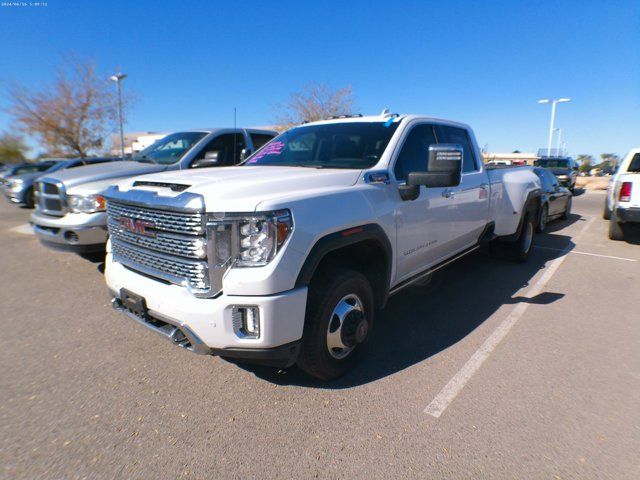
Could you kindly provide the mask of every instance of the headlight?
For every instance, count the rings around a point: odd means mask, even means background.
[[[97,195],[69,195],[67,198],[69,208],[74,213],[93,213],[106,210],[106,202],[103,196]]]
[[[8,188],[11,190],[16,190],[22,187],[23,181],[22,179],[14,179],[8,181]]]
[[[293,222],[291,214],[287,209],[271,212],[242,215],[212,214],[209,223],[210,234],[214,243],[213,262],[218,269],[224,266],[249,267],[257,267],[266,265],[272,260],[288,238],[293,228]]]

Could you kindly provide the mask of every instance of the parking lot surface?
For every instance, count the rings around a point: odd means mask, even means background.
[[[100,261],[43,249],[26,226],[30,211],[0,202],[0,460],[0,479],[66,478],[465,478],[636,479],[640,477],[640,240],[636,231],[625,243],[607,240],[607,224],[601,217],[603,194],[580,192],[569,220],[551,223],[547,232],[538,236],[532,258],[523,266],[479,252],[447,268],[426,287],[409,289],[395,296],[377,318],[376,330],[356,369],[334,383],[318,383],[294,368],[284,371],[235,365],[219,358],[199,356],[178,348],[111,309]]]

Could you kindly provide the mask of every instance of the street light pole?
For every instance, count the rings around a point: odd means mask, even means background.
[[[122,160],[125,160],[125,153],[123,123],[122,107],[122,103],[121,82],[127,75],[122,73],[118,73],[110,77],[110,80],[115,81],[117,86],[118,102],[118,110],[119,122],[120,138],[121,156]]]
[[[546,103],[551,103],[551,116],[549,132],[548,143],[547,155],[550,156],[551,148],[553,137],[554,126],[556,107],[558,103],[570,102],[572,100],[569,98],[561,98],[559,99],[542,99],[537,102],[541,104]]]
[[[560,156],[561,140],[562,134],[562,130],[563,129],[559,128],[554,129],[558,132],[557,143],[557,152],[558,156]]]

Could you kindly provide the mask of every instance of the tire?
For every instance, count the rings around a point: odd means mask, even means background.
[[[367,278],[359,272],[350,270],[332,270],[313,280],[310,287],[301,349],[297,363],[300,368],[310,375],[322,380],[330,380],[340,377],[351,368],[363,343],[370,337],[373,324],[375,306],[372,287]],[[329,348],[330,341],[335,345],[340,344],[349,348]],[[349,312],[341,317],[335,310]]]
[[[567,219],[568,219],[571,213],[572,203],[572,197],[569,197],[567,203],[566,207],[563,213],[561,218],[566,220]]]
[[[607,207],[607,202],[605,199],[605,204],[603,210],[603,219],[606,220],[610,220],[612,211]]]
[[[24,203],[26,208],[33,209],[35,206],[35,199],[33,187],[30,187],[25,194],[24,199]]]
[[[608,233],[609,239],[618,241],[620,240],[624,240],[624,228],[622,224],[618,222],[616,214],[612,212],[610,217],[609,224],[609,229]]]
[[[523,263],[528,260],[533,244],[535,236],[535,223],[534,216],[529,213],[526,213],[519,237],[511,246],[511,255],[514,261],[518,263]]]
[[[541,233],[545,230],[547,222],[548,222],[548,206],[546,203],[542,208],[539,218],[537,228],[537,232]]]

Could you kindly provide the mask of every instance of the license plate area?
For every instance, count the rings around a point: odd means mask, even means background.
[[[128,310],[138,316],[145,319],[148,318],[148,310],[145,299],[143,297],[123,288],[120,291],[120,300],[124,308]]]

